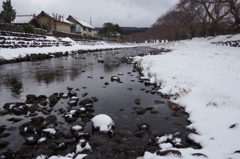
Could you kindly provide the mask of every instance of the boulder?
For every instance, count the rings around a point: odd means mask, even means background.
[[[112,119],[108,115],[104,114],[99,114],[92,118],[92,121],[94,129],[99,129],[99,131],[105,132],[109,132],[114,126],[115,125]]]
[[[8,146],[9,143],[10,142],[5,139],[1,138],[0,141],[0,149],[2,149]]]
[[[16,115],[26,115],[28,111],[28,108],[25,103],[21,102],[18,102],[14,103],[7,103],[2,107],[10,113],[12,113]]]
[[[26,95],[26,103],[30,104],[34,104],[32,103],[36,102],[36,95],[31,94],[27,94],[29,95]]]
[[[68,97],[77,96],[77,93],[73,91],[69,91],[68,93]]]
[[[85,99],[81,101],[80,101],[79,105],[81,106],[88,107],[93,107],[93,100],[88,98]]]
[[[52,95],[48,98],[50,103],[55,104],[56,104],[59,100],[58,96],[54,95]]]
[[[111,79],[112,83],[114,81],[120,82],[120,78],[117,76],[112,76]]]

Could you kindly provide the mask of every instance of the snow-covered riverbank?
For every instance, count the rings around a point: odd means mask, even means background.
[[[136,57],[135,60],[142,69],[145,76],[150,76],[152,82],[156,82],[161,83],[161,88],[159,91],[163,93],[172,95],[172,101],[185,107],[190,116],[189,119],[192,123],[188,128],[196,130],[197,134],[189,134],[189,138],[200,144],[203,148],[198,150],[175,148],[170,145],[165,148],[167,149],[180,151],[182,155],[181,157],[173,156],[159,156],[146,152],[143,158],[148,159],[176,158],[189,159],[197,158],[224,159],[230,158],[235,159],[240,158],[240,114],[240,100],[238,92],[240,89],[240,47],[222,46],[210,43],[214,42],[240,40],[240,35],[235,35],[233,36],[220,36],[213,38],[197,38],[190,40],[154,45],[154,47],[172,49],[172,52],[161,55],[154,56]],[[167,144],[163,142],[159,142],[160,144]]]
[[[55,46],[52,43],[58,43],[59,39],[53,38],[55,37],[48,37],[42,41],[43,39],[39,38],[33,39],[30,41],[16,40],[16,37],[8,36],[1,36],[1,38],[6,38],[5,43],[7,44],[2,44],[9,46],[13,45],[17,45],[20,43],[26,43],[26,45],[29,45],[37,43],[38,45],[42,45],[42,43],[46,42],[54,46],[48,47],[34,47],[28,46],[30,47],[14,48],[0,48],[0,58],[2,59],[9,60],[20,57],[23,57],[27,55],[34,54],[32,53],[37,54],[39,53],[44,54],[60,52],[64,52],[69,51],[67,52],[82,50],[80,51],[95,50],[99,50],[112,49],[123,48],[136,47],[128,43],[109,43],[102,41],[89,42],[85,41],[80,41],[76,42],[69,38],[66,38],[60,39],[62,42],[66,42],[70,44],[72,46],[67,46],[61,45]]]

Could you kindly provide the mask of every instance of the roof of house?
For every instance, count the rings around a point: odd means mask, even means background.
[[[61,20],[57,22],[61,22],[66,23],[72,25],[74,24],[72,23],[66,19],[65,18],[61,18]],[[55,19],[53,16],[43,11],[38,15],[43,14],[44,14],[50,17],[51,18]]]
[[[74,17],[70,15],[67,19],[70,17],[71,18],[72,18],[80,24],[84,26],[85,27],[93,29],[95,28],[89,24],[88,23],[84,21]]]
[[[33,15],[16,15],[16,16],[12,23],[15,24],[26,24],[30,22],[34,17],[35,19],[35,16]]]

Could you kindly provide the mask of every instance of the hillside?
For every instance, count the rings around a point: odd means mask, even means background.
[[[121,27],[123,30],[123,35],[129,35],[130,34],[144,32],[146,31],[150,28],[145,27],[137,28],[139,27]],[[101,28],[103,27],[97,27],[94,29],[99,30],[103,29]]]

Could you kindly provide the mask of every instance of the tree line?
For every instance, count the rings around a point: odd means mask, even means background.
[[[141,42],[148,40],[163,39],[171,41],[174,40],[179,40],[189,38],[199,37],[216,36],[222,34],[227,34],[240,33],[240,0],[180,0],[177,4],[165,14],[159,17],[149,30],[143,33],[137,33],[132,35],[132,41]]]

